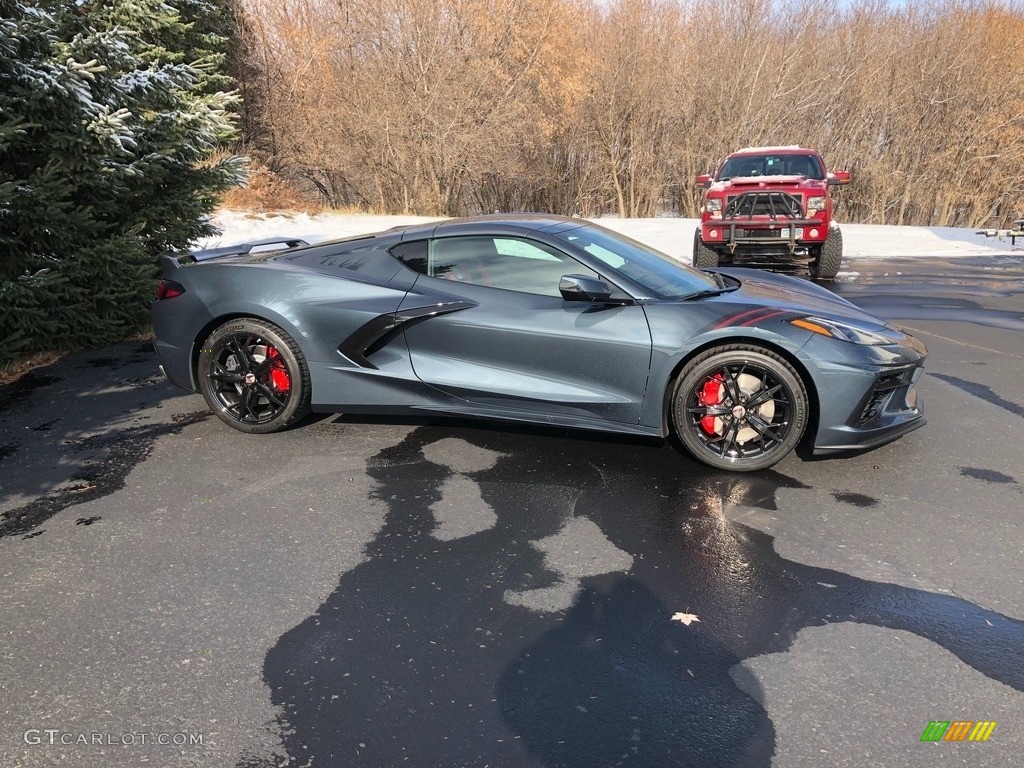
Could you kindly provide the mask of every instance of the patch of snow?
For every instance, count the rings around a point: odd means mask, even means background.
[[[276,236],[297,237],[313,243],[378,232],[397,226],[443,220],[441,217],[399,216],[382,216],[359,214],[324,213],[311,216],[305,213],[272,213],[254,214],[220,209],[212,218],[211,223],[222,232],[221,236],[201,239],[196,244],[196,248],[212,248]]]
[[[840,224],[844,243],[844,256],[877,259],[914,256],[931,256],[944,257],[993,255],[1007,252],[1007,248],[978,234],[972,229],[960,228],[901,226],[858,224]]]
[[[759,153],[783,152],[788,151],[806,149],[798,145],[781,145],[777,146],[753,147],[747,147],[737,150],[730,154]]]
[[[323,213],[312,216],[304,213],[274,213],[254,214],[220,209],[212,218],[212,223],[223,232],[219,237],[201,239],[196,244],[196,248],[210,248],[274,236],[299,237],[311,243],[382,231],[395,226],[440,221],[442,217]],[[977,234],[973,229],[855,224],[840,224],[844,242],[844,257],[871,260],[914,257],[953,257],[988,256],[1010,253],[1009,246]],[[672,217],[637,219],[602,217],[591,221],[649,245],[686,263],[691,262],[694,233],[699,223],[697,219]]]

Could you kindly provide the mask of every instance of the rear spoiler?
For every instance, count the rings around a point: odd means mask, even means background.
[[[259,248],[262,252],[283,250],[310,245],[306,241],[299,238],[272,237],[263,239],[226,246],[180,253],[168,252],[160,255],[157,260],[157,265],[164,271],[176,269],[186,264],[202,262],[219,258],[247,255],[255,249]],[[277,244],[281,248],[269,248]]]

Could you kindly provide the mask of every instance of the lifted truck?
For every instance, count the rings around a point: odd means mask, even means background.
[[[729,155],[714,174],[697,175],[697,183],[706,189],[700,220],[694,239],[693,264],[699,268],[717,267],[721,262],[745,266],[781,266],[806,265],[812,277],[830,279],[838,273],[842,259],[842,234],[832,218],[833,206],[828,187],[850,183],[849,171],[827,172],[822,158],[816,151],[798,146],[745,148]]]

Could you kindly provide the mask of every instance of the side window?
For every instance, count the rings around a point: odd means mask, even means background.
[[[427,274],[428,270],[428,246],[427,241],[412,241],[400,243],[389,250],[391,254],[413,270],[422,274]]]
[[[558,289],[560,278],[566,274],[579,274],[597,278],[597,274],[574,259],[544,244],[512,237],[454,237],[431,240],[427,275],[438,278],[509,290],[554,297],[561,296]]]

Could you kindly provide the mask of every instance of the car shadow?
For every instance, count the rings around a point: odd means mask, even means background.
[[[915,632],[938,644],[990,678],[1024,691],[1024,624],[955,597],[863,579],[786,560],[776,553],[771,536],[727,519],[722,512],[731,504],[775,510],[778,489],[806,487],[778,472],[737,475],[718,473],[688,461],[669,446],[462,427],[447,422],[416,427],[406,438],[370,459],[367,469],[387,510],[383,528],[365,550],[365,561],[344,576],[316,613],[283,635],[265,658],[264,677],[278,708],[285,749],[295,760],[350,765],[605,765],[622,761],[651,766],[688,764],[770,766],[775,731],[749,679],[740,687],[732,672],[746,658],[788,650],[800,630],[841,620]],[[484,521],[460,533],[440,524],[445,515]],[[688,625],[672,620],[677,611],[699,618]]]

